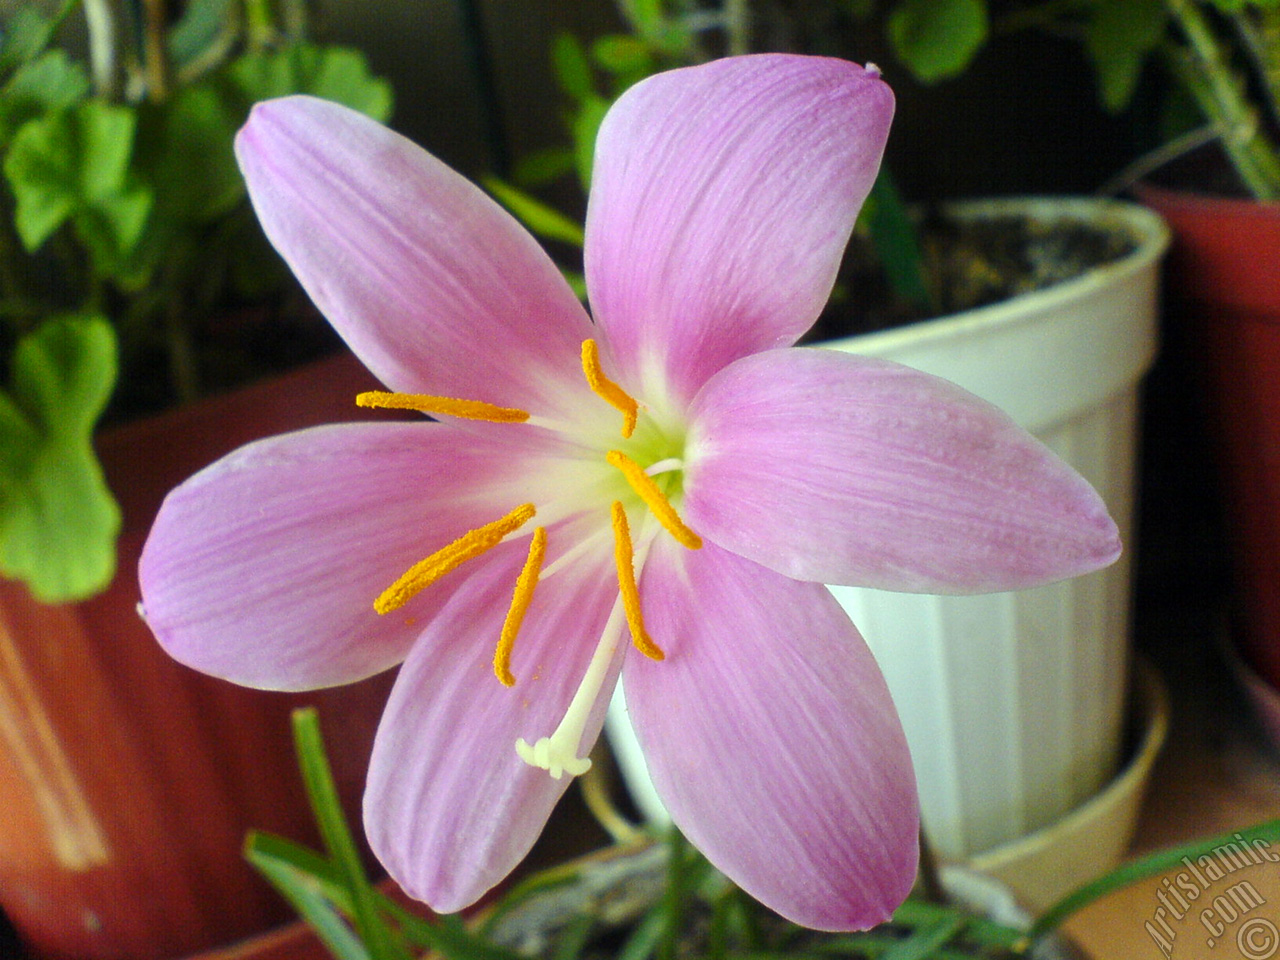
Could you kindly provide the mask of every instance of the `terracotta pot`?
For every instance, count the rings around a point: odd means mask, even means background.
[[[348,808],[356,814],[374,731],[392,677],[386,675],[351,687],[299,696],[248,690],[194,673],[164,654],[136,612],[138,555],[165,492],[210,461],[254,438],[327,421],[359,418],[353,394],[374,384],[357,362],[345,354],[271,381],[106,433],[98,443],[110,485],[121,501],[124,517],[117,579],[105,593],[85,603],[55,607],[37,603],[18,583],[0,582],[0,904],[31,951],[45,957],[160,958],[187,954],[264,930],[290,915],[288,909],[243,860],[240,851],[247,828],[269,829],[312,844],[316,842],[292,751],[289,712],[305,702],[318,705]]]
[[[1172,304],[1182,308],[1201,363],[1215,432],[1233,542],[1233,561],[1240,611],[1240,641],[1245,658],[1273,686],[1280,687],[1280,205],[1178,192],[1143,184],[1137,191],[1141,199],[1167,219],[1175,235],[1168,272]]]

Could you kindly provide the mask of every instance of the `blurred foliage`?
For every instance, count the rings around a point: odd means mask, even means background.
[[[0,211],[0,327],[8,377],[0,398],[0,573],[24,580],[36,596],[51,603],[81,599],[104,587],[112,575],[119,515],[89,441],[120,380],[153,405],[190,399],[200,393],[205,370],[198,355],[199,331],[220,312],[284,295],[289,277],[253,220],[233,151],[233,137],[257,100],[307,92],[345,103],[382,120],[390,113],[391,92],[354,49],[312,44],[305,35],[305,10],[298,0],[189,0],[173,18],[169,6],[147,0],[65,0],[50,16],[27,4],[11,16],[0,35]],[[62,41],[77,14],[84,17],[88,56],[78,60]]]
[[[597,960],[672,960],[700,956],[712,960],[1012,960],[1068,954],[1053,937],[1078,910],[1122,887],[1178,869],[1189,859],[1236,842],[1239,833],[1199,841],[1139,857],[1071,892],[1038,918],[1027,918],[1025,927],[1008,924],[1010,893],[988,878],[970,873],[956,887],[979,899],[996,895],[1004,923],[988,918],[980,905],[946,893],[925,859],[923,868],[928,876],[885,924],[860,933],[824,933],[805,929],[774,914],[724,877],[673,828],[663,841],[639,834],[604,853],[537,872],[493,896],[482,911],[465,921],[458,914],[426,918],[383,893],[367,876],[338,799],[314,708],[295,711],[293,725],[300,767],[325,850],[316,852],[283,837],[253,832],[246,842],[246,857],[298,911],[337,960],[410,960],[426,953],[449,960]],[[1245,830],[1252,843],[1280,843],[1280,819]]]

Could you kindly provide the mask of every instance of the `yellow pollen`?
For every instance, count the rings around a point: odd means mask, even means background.
[[[381,615],[400,608],[419,592],[466,561],[482,554],[495,546],[534,516],[536,511],[532,504],[524,504],[499,519],[470,531],[448,545],[415,564],[382,593],[374,602],[374,609]]]
[[[356,398],[357,406],[390,409],[408,409],[430,414],[441,414],[460,418],[502,423],[521,423],[530,419],[530,414],[522,409],[497,406],[486,402],[428,395],[374,391],[359,393]]]
[[[624,415],[622,434],[623,438],[631,438],[637,423],[638,413],[638,403],[618,385],[605,376],[600,366],[598,346],[593,339],[585,339],[582,345],[582,365],[588,384],[595,393]]]
[[[633,489],[647,505],[661,525],[681,544],[690,549],[699,549],[702,545],[702,539],[684,523],[654,480],[634,461],[619,451],[611,450],[606,455],[607,461],[621,471]]]
[[[633,550],[629,527],[625,511],[621,503],[615,501],[612,506],[612,522],[615,541],[615,557],[621,597],[627,622],[630,628],[634,645],[640,652],[656,661],[665,660],[665,654],[654,642],[645,630],[633,562]]]
[[[516,637],[534,593],[545,554],[547,538],[545,527],[538,527],[534,530],[526,561],[517,581],[509,610],[503,626],[493,662],[495,674],[503,686],[512,687],[516,681],[510,670],[510,660]]]

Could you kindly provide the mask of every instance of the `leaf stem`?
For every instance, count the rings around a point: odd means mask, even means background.
[[[1227,55],[1202,12],[1193,0],[1166,0],[1168,9],[1177,22],[1185,39],[1185,47],[1169,52],[1175,71],[1181,77],[1202,110],[1221,129],[1221,142],[1242,181],[1255,198],[1261,201],[1280,199],[1280,159],[1263,130],[1258,111],[1248,100],[1245,80],[1231,67]]]
[[[147,100],[153,103],[163,103],[169,96],[169,73],[168,54],[165,43],[165,29],[166,25],[164,0],[144,0],[142,40],[142,57]]]
[[[744,55],[750,52],[751,42],[751,16],[749,0],[724,0],[723,12],[727,51],[730,56]]]
[[[1256,73],[1272,124],[1280,124],[1280,6],[1271,6],[1255,10],[1242,11],[1232,15],[1231,20]]]
[[[111,0],[84,0],[84,8],[88,37],[90,68],[94,89],[98,96],[108,100],[115,99],[118,93],[116,25]]]

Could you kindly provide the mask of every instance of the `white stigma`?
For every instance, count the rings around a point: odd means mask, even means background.
[[[589,758],[580,758],[576,756],[576,743],[570,743],[543,736],[531,747],[523,737],[518,739],[515,746],[516,751],[522,760],[529,765],[547,770],[552,779],[560,780],[566,771],[571,776],[578,776],[587,772],[593,764]]]
[[[625,617],[620,596],[614,604],[587,669],[561,721],[550,737],[539,738],[532,746],[523,738],[516,740],[515,751],[525,763],[545,770],[558,781],[566,772],[577,777],[591,768],[591,759],[578,756],[578,750],[592,711],[598,700],[623,631]]]

